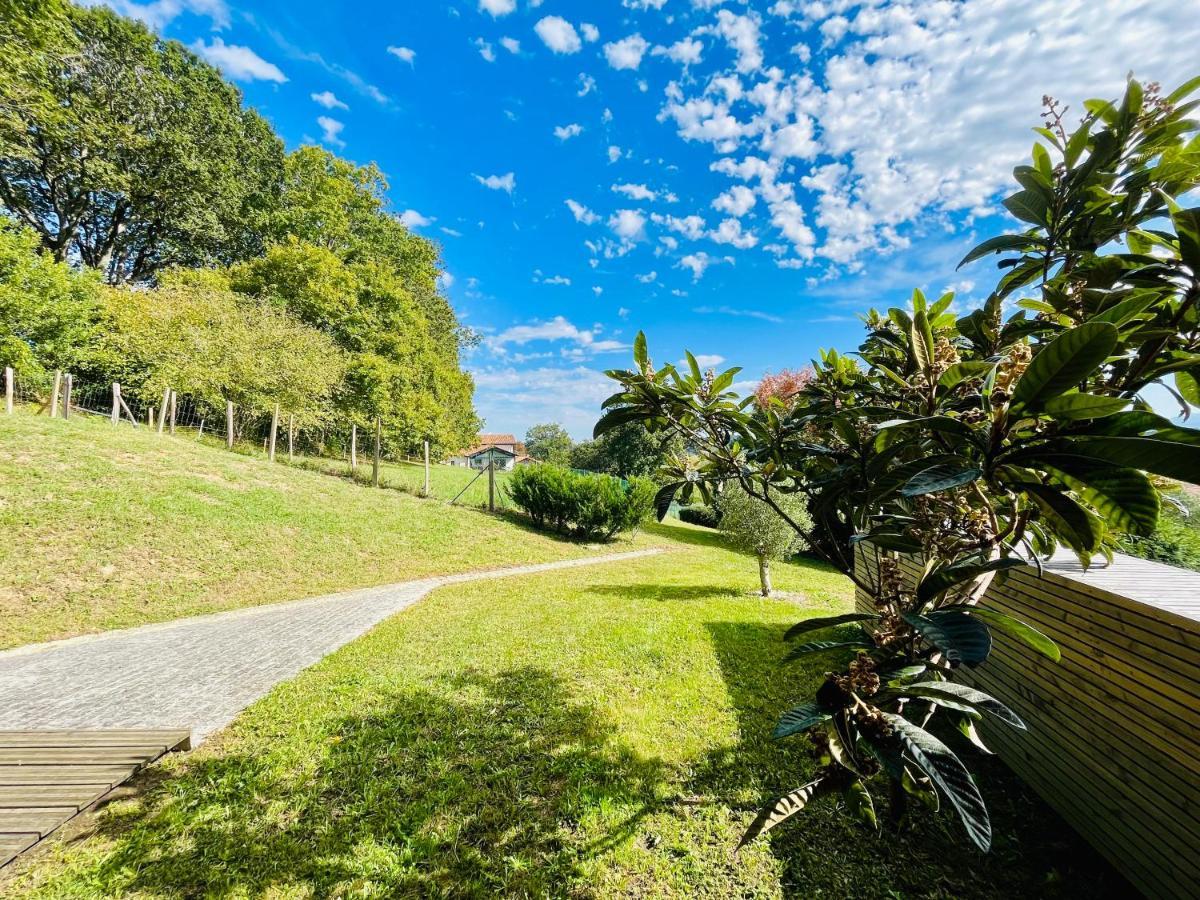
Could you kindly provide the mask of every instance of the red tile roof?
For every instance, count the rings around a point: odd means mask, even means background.
[[[484,446],[500,444],[507,444],[512,445],[517,443],[515,436],[511,434],[497,433],[482,433],[478,435],[477,446]]]

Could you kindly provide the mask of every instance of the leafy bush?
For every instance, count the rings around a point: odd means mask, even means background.
[[[1149,475],[1193,483],[1200,481],[1200,430],[1181,427],[1152,412],[1147,388],[1166,388],[1191,407],[1200,406],[1200,207],[1182,207],[1200,184],[1193,94],[1199,77],[1166,96],[1131,79],[1122,102],[1088,100],[1082,124],[1068,134],[1063,109],[1050,99],[1030,164],[1013,170],[1021,189],[1003,201],[1025,230],[991,238],[971,251],[961,264],[1000,253],[998,283],[982,307],[957,317],[952,293],[931,302],[916,290],[910,308],[867,312],[867,337],[854,355],[823,351],[812,379],[792,400],[752,409],[731,389],[740,370],[703,374],[689,353],[687,371],[652,365],[643,333],[634,341],[634,370],[609,372],[621,389],[606,401],[596,434],[633,421],[684,436],[694,456],[663,473],[671,478],[655,499],[660,516],[676,496],[711,498],[715,486],[732,481],[777,510],[816,553],[850,577],[872,610],[803,621],[788,632],[792,659],[833,651],[856,654],[840,672],[831,672],[812,698],[781,715],[776,737],[808,734],[819,767],[811,780],[767,805],[747,830],[744,841],[765,833],[822,795],[839,794],[848,812],[877,828],[872,786],[886,784],[892,820],[902,822],[911,799],[935,810],[943,797],[981,850],[991,847],[992,829],[985,803],[961,758],[926,726],[936,713],[978,745],[975,722],[986,715],[1017,729],[1026,727],[1006,705],[952,677],[958,668],[987,664],[995,628],[1055,661],[1061,656],[1053,642],[1023,621],[977,605],[993,578],[1065,546],[1086,565],[1095,554],[1110,554],[1122,534],[1152,537],[1160,520],[1160,495]],[[787,515],[775,498],[796,491],[807,497],[812,526]],[[851,622],[861,623],[863,634],[853,639],[815,633]],[[915,562],[916,579],[905,576],[901,554]]]
[[[735,547],[755,556],[758,560],[762,597],[771,596],[770,559],[785,559],[807,548],[804,540],[780,512],[757,497],[750,495],[738,482],[731,482],[715,501],[720,514],[720,529]],[[807,511],[805,497],[797,494],[777,494],[772,501],[793,521],[807,531],[813,527]]]
[[[519,466],[509,478],[506,488],[514,504],[528,515],[535,526],[581,539],[610,539],[619,532],[635,530],[652,517],[656,485],[647,479],[633,479],[626,483],[610,476],[580,473],[552,464]]]
[[[700,526],[715,529],[719,527],[721,519],[720,514],[716,508],[702,505],[692,505],[679,508],[678,515],[681,521]]]
[[[1154,532],[1150,536],[1121,535],[1118,544],[1121,551],[1130,555],[1160,562],[1181,568],[1200,571],[1200,502],[1192,495],[1184,493],[1177,497],[1183,507],[1182,511],[1171,504],[1164,505],[1164,512]]]

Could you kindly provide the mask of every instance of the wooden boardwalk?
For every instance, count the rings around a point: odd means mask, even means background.
[[[0,731],[0,867],[9,862],[104,797],[145,766],[170,751],[190,748],[190,731],[183,729],[109,729],[87,730]]]

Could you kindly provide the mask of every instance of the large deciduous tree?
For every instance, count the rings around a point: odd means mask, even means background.
[[[39,235],[43,247],[58,260],[73,259],[100,270],[109,283],[145,282],[166,266],[228,263],[260,252],[282,179],[283,146],[264,119],[242,106],[240,93],[214,68],[177,42],[160,39],[140,24],[101,8],[60,7],[51,3],[23,3],[0,24],[0,54],[5,58],[6,74],[0,77],[0,205]]]

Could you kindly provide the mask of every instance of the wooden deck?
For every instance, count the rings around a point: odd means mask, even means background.
[[[190,731],[183,729],[107,729],[0,732],[0,868],[8,863],[115,789],[146,765],[171,751],[190,748]]]

